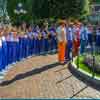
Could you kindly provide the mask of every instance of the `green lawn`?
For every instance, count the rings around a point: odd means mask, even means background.
[[[85,56],[80,56],[79,59],[79,68],[83,70],[84,71],[89,72],[87,73],[93,74],[92,70],[85,64],[83,63],[84,57]],[[96,73],[95,72],[95,76],[99,77],[100,79],[100,74]],[[76,58],[75,63],[77,66],[77,60]]]

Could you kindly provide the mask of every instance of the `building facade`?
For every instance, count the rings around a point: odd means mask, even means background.
[[[100,0],[94,0],[92,4],[91,5],[90,10],[91,8],[90,13],[89,19],[92,21],[96,22],[100,22]]]

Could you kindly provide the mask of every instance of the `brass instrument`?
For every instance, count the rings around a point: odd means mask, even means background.
[[[26,32],[22,31],[19,33],[21,37],[24,37],[25,33]]]
[[[42,38],[42,33],[39,33],[38,35],[38,39],[41,40]]]

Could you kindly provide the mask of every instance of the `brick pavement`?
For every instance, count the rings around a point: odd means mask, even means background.
[[[9,71],[5,77],[3,86],[0,86],[0,98],[37,98],[62,98],[77,97],[81,97],[96,98],[100,98],[100,94],[99,90],[94,89],[94,88],[89,86],[78,79],[68,70],[67,65],[62,66],[62,65],[57,64],[57,55],[49,55],[47,56],[41,56],[33,57],[24,61],[22,61],[13,66],[13,68],[9,70]]]

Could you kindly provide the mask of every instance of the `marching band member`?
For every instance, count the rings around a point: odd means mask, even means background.
[[[33,31],[34,27],[32,27],[32,31],[31,42],[31,53],[33,56],[35,52],[34,48],[35,49],[34,41],[35,43],[34,32]]]
[[[36,42],[37,46],[37,53],[38,55],[43,54],[43,37],[41,25],[40,25],[36,27],[37,33],[38,34],[37,43]],[[41,22],[41,24],[42,24],[42,23]]]
[[[73,34],[74,38],[73,43],[73,55],[74,57],[78,55],[80,44],[80,27],[76,22],[73,26]]]
[[[87,27],[88,39],[88,43],[91,47],[92,45],[92,38],[93,28],[91,24],[90,23]]]
[[[52,35],[48,28],[48,23],[46,23],[48,22],[44,23],[44,30],[47,34],[48,40],[48,48],[47,46],[48,50],[48,53],[51,53],[52,49]]]
[[[41,27],[41,54],[45,54],[45,39],[44,37],[45,35],[44,36],[45,32],[44,31]]]
[[[13,62],[13,53],[12,55],[13,51],[13,40],[14,42],[12,31],[11,32],[12,28],[11,26],[9,32],[9,33],[7,37],[7,41],[8,51],[8,64],[12,64]]]
[[[18,27],[18,31],[19,43],[19,59],[20,61],[23,57],[24,59],[23,48],[23,41],[24,35],[24,31],[22,31],[21,26]]]
[[[85,24],[84,23],[81,27],[80,36],[80,54],[83,54],[85,50],[86,44],[87,46],[88,37],[87,28]]]
[[[29,52],[29,39],[27,33],[28,32],[25,32],[23,45],[24,49],[23,47],[24,51],[24,58],[26,58],[30,55]]]
[[[46,33],[45,37],[45,41],[46,41],[45,45],[45,49],[46,53],[50,53],[50,37],[51,39],[50,32],[48,30],[44,29],[45,35]]]
[[[2,61],[3,60],[2,57],[3,56],[2,51],[2,26],[0,26],[0,72],[3,70]]]
[[[65,49],[67,40],[66,39],[66,26],[65,28],[66,22],[63,20],[62,20],[58,23],[60,24],[57,29],[56,32],[57,32],[58,44],[58,59],[60,64],[64,64],[65,58]]]
[[[44,44],[44,51],[46,55],[48,52],[48,48],[49,50],[48,45],[49,45],[48,38],[48,34],[44,29],[42,33],[43,34]]]
[[[53,54],[56,50],[57,48],[57,42],[56,35],[56,31],[54,27],[51,27],[49,31],[51,35],[51,50]]]
[[[47,30],[46,30],[48,34],[48,44],[49,42],[48,49],[48,53],[51,53],[52,49],[52,37],[51,33]]]
[[[27,29],[27,24],[24,22],[21,26],[21,42],[22,52],[22,56],[23,60],[22,58],[23,61],[27,56],[28,58],[28,52],[27,48],[28,42],[27,43],[28,38],[27,40],[27,33],[26,35]]]
[[[8,56],[8,51],[6,39],[7,36],[9,31],[8,27],[5,27],[4,31],[2,35],[2,55],[3,53],[2,60],[2,64],[5,70],[6,68],[6,67],[8,64],[8,59],[7,54]]]
[[[19,62],[19,42],[17,30],[16,28],[13,28],[12,32],[13,36],[13,53],[12,58],[13,56],[13,61],[15,64],[18,60]]]
[[[29,26],[27,34],[28,36],[28,44],[29,48],[28,46],[29,51],[28,49],[29,53],[29,54],[27,55],[32,56],[33,52],[34,45],[33,41],[33,37],[32,26]]]
[[[39,55],[42,54],[42,53],[43,49],[42,51],[43,47],[43,43],[42,38],[43,40],[42,33],[40,31],[38,34],[38,53]]]
[[[72,49],[73,37],[73,28],[71,22],[69,26],[66,26],[67,34],[66,33],[67,39],[67,43],[66,48],[65,59],[68,60],[66,59],[70,60],[71,58],[70,53],[71,55]]]
[[[40,31],[39,27],[37,26],[36,26],[33,31],[34,43],[34,54],[37,55],[39,54],[38,49],[38,34]]]
[[[92,38],[93,34],[93,28],[91,24],[88,24],[87,29],[88,39],[87,43],[88,41],[88,46],[87,47],[88,51],[93,51],[92,45],[93,41],[93,36]]]
[[[96,50],[97,48],[97,53],[100,53],[100,27],[97,27],[96,34],[96,48],[97,46]]]

